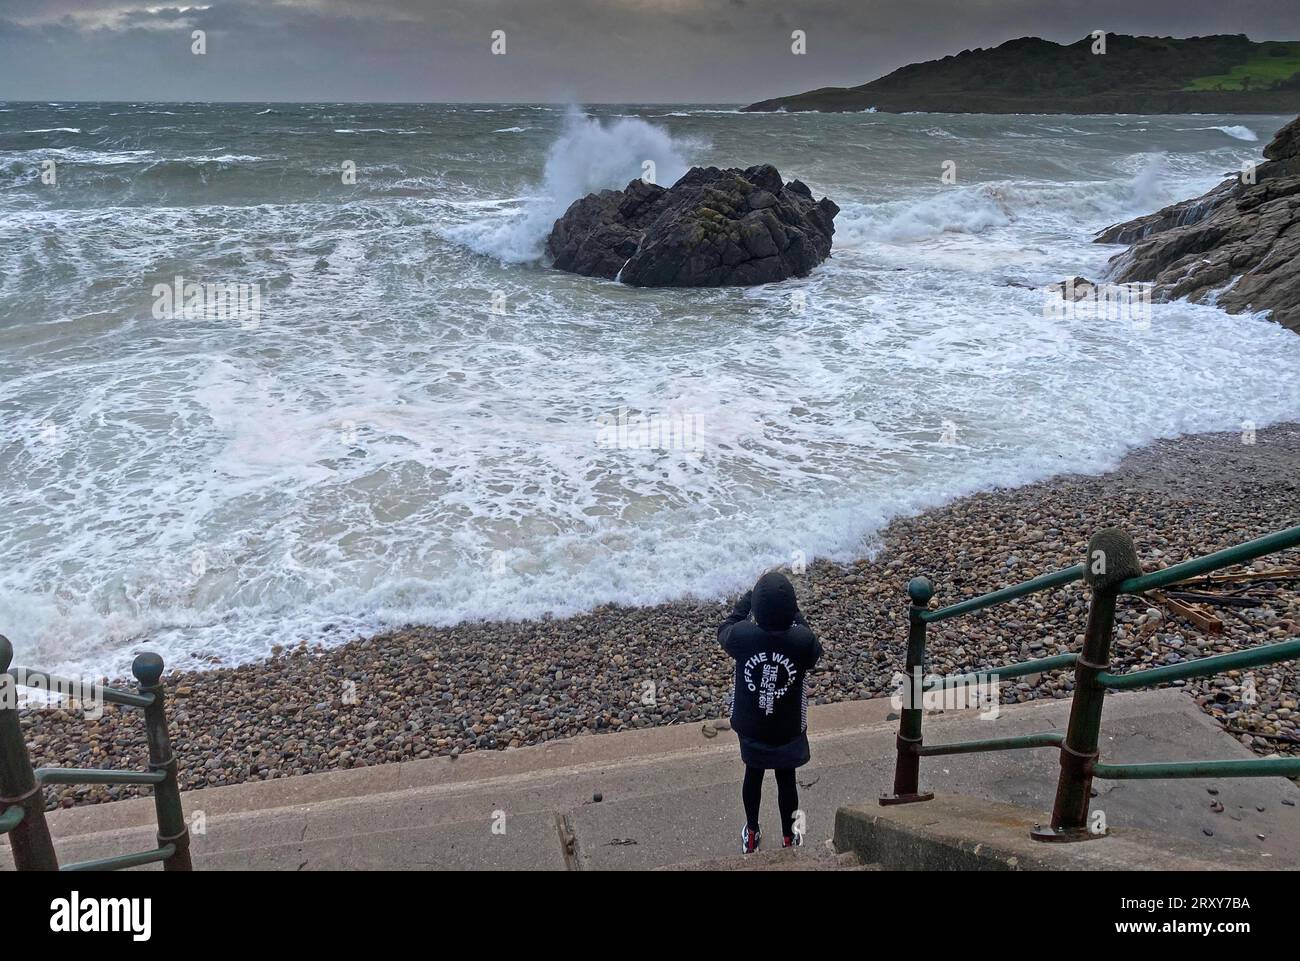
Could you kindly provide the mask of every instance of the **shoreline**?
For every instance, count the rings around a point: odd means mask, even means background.
[[[185,790],[474,751],[506,749],[584,734],[698,722],[724,715],[732,665],[716,645],[715,630],[729,609],[724,603],[685,600],[645,607],[605,606],[573,617],[435,627],[409,626],[327,649],[301,647],[247,665],[166,674],[172,740]],[[1165,566],[1300,522],[1300,422],[1260,429],[1252,446],[1235,433],[1189,435],[1134,450],[1111,472],[1096,476],[1064,474],[1034,484],[973,494],[887,525],[870,546],[875,556],[842,565],[820,560],[792,577],[806,615],[827,652],[807,681],[811,704],[887,696],[902,662],[907,630],[906,581],[922,572],[936,580],[936,607],[1079,562],[1092,532],[1117,523],[1132,534],[1145,567]],[[971,671],[1076,649],[1086,613],[1086,594],[1075,587],[1050,591],[937,627],[931,634],[929,671]],[[1261,607],[1221,610],[1224,633],[1209,635],[1133,597],[1121,599],[1112,663],[1124,669],[1229,651],[1300,635],[1300,583],[1281,583]],[[1300,753],[1300,661],[1254,670],[1258,701],[1244,704],[1240,677],[1197,679],[1184,685],[1203,707],[1258,753]],[[24,712],[23,723],[34,766],[140,767],[147,759],[143,725],[135,713],[108,706],[98,722],[64,709]],[[1056,672],[1002,687],[1006,702],[1067,697],[1073,679]],[[110,801],[138,794],[135,788],[96,785],[47,788],[50,807]],[[1300,551],[1263,559],[1267,564],[1300,562]]]

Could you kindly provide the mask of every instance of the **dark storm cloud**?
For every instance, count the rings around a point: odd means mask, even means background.
[[[1093,30],[1181,36],[1245,32],[1255,39],[1300,39],[1300,4],[1293,0],[1246,0],[1231,4],[1193,0],[748,0],[210,0],[192,5],[110,0],[0,0],[0,98],[47,100],[84,99],[272,100],[689,101],[743,102],[825,86],[861,84],[900,65],[1027,35],[1072,42]],[[207,55],[190,53],[193,29],[207,31]],[[494,57],[490,49],[493,30],[505,30],[507,54]],[[807,55],[791,54],[791,30],[807,33]]]

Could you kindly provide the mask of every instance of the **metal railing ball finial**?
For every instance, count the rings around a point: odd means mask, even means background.
[[[132,665],[131,672],[144,689],[153,688],[159,685],[164,667],[164,662],[161,656],[153,652],[143,652],[134,659]]]
[[[913,578],[908,582],[907,591],[909,597],[914,605],[920,607],[926,607],[934,595],[935,591],[934,583],[928,577],[919,576]]]

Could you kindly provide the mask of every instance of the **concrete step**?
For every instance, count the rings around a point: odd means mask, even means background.
[[[729,858],[710,858],[664,866],[655,870],[661,871],[858,871],[879,870],[879,864],[864,864],[853,851],[837,852],[828,844],[760,851],[750,855],[736,854]]]
[[[192,844],[196,869],[333,870],[378,868],[415,870],[496,869],[536,870],[650,868],[695,857],[732,853],[741,818],[739,787],[742,771],[734,733],[714,725],[686,725],[564,740],[512,751],[490,752],[214,788],[184,794],[187,815],[203,814],[205,833],[193,831]],[[87,860],[153,847],[153,801],[145,798],[54,812],[48,815],[61,862]],[[810,715],[827,744],[849,731],[856,742],[867,732],[892,739],[887,700],[815,706]],[[827,796],[818,806],[818,840],[829,839],[837,800]],[[775,817],[775,784],[769,784],[765,813]],[[568,849],[563,832],[578,826],[580,840]],[[12,867],[0,838],[0,871]]]
[[[507,751],[473,751],[457,758],[443,757],[207,788],[184,793],[186,811],[203,811],[210,819],[266,812],[313,809],[332,804],[415,791],[420,798],[463,798],[501,787],[528,787],[571,773],[597,785],[605,772],[629,773],[688,760],[717,760],[733,767],[739,764],[736,737],[727,726],[716,721],[575,737]],[[811,740],[831,742],[844,733],[856,738],[873,733],[888,740],[897,726],[888,698],[810,706]],[[51,831],[59,839],[136,827],[153,828],[155,815],[152,799],[146,797],[50,812]],[[576,790],[570,804],[589,802],[593,795],[578,796]],[[663,785],[649,784],[649,794],[662,790]],[[673,787],[690,782],[677,779]]]
[[[1203,845],[1194,840],[1127,827],[1082,841],[1043,843],[1030,837],[1032,829],[1049,821],[1048,813],[969,797],[938,794],[931,801],[897,806],[861,805],[842,807],[838,812],[834,845],[890,870],[953,871],[1130,871],[1141,870],[1215,873],[1230,870],[1256,870],[1267,866],[1257,852],[1216,850],[1210,858]]]

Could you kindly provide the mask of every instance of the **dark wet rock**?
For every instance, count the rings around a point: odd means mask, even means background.
[[[1293,175],[1299,172],[1294,162],[1300,157],[1300,117],[1278,130],[1272,141],[1264,148],[1263,153],[1268,160],[1284,164]]]
[[[665,188],[634,179],[623,192],[608,190],[592,194],[574,202],[555,224],[548,240],[547,248],[556,268],[588,276],[597,276],[613,279],[638,249],[646,229],[662,210],[656,203],[666,192]]]
[[[1203,220],[1217,209],[1223,203],[1232,198],[1235,181],[1229,180],[1202,196],[1178,202],[1151,214],[1109,227],[1095,238],[1096,243],[1134,244],[1152,235],[1180,227],[1193,225]]]
[[[1272,319],[1293,330],[1300,330],[1300,117],[1280,130],[1264,151],[1266,161],[1255,168],[1253,179],[1235,176],[1201,197],[1171,205],[1156,213],[1108,228],[1096,238],[1097,242],[1134,244],[1129,250],[1111,259],[1111,278],[1115,283],[1152,283],[1154,299],[1213,303],[1229,312],[1270,311]]]
[[[1076,276],[1068,280],[1049,285],[1047,291],[1058,294],[1065,300],[1074,302],[1088,300],[1096,295],[1097,285],[1081,276]]]
[[[649,287],[746,286],[805,276],[830,254],[837,205],[828,199],[815,201],[806,185],[797,180],[785,183],[774,166],[760,165],[745,169],[693,168],[669,189],[635,179],[623,191],[604,191],[576,200],[555,224],[546,247],[557,269]]]

